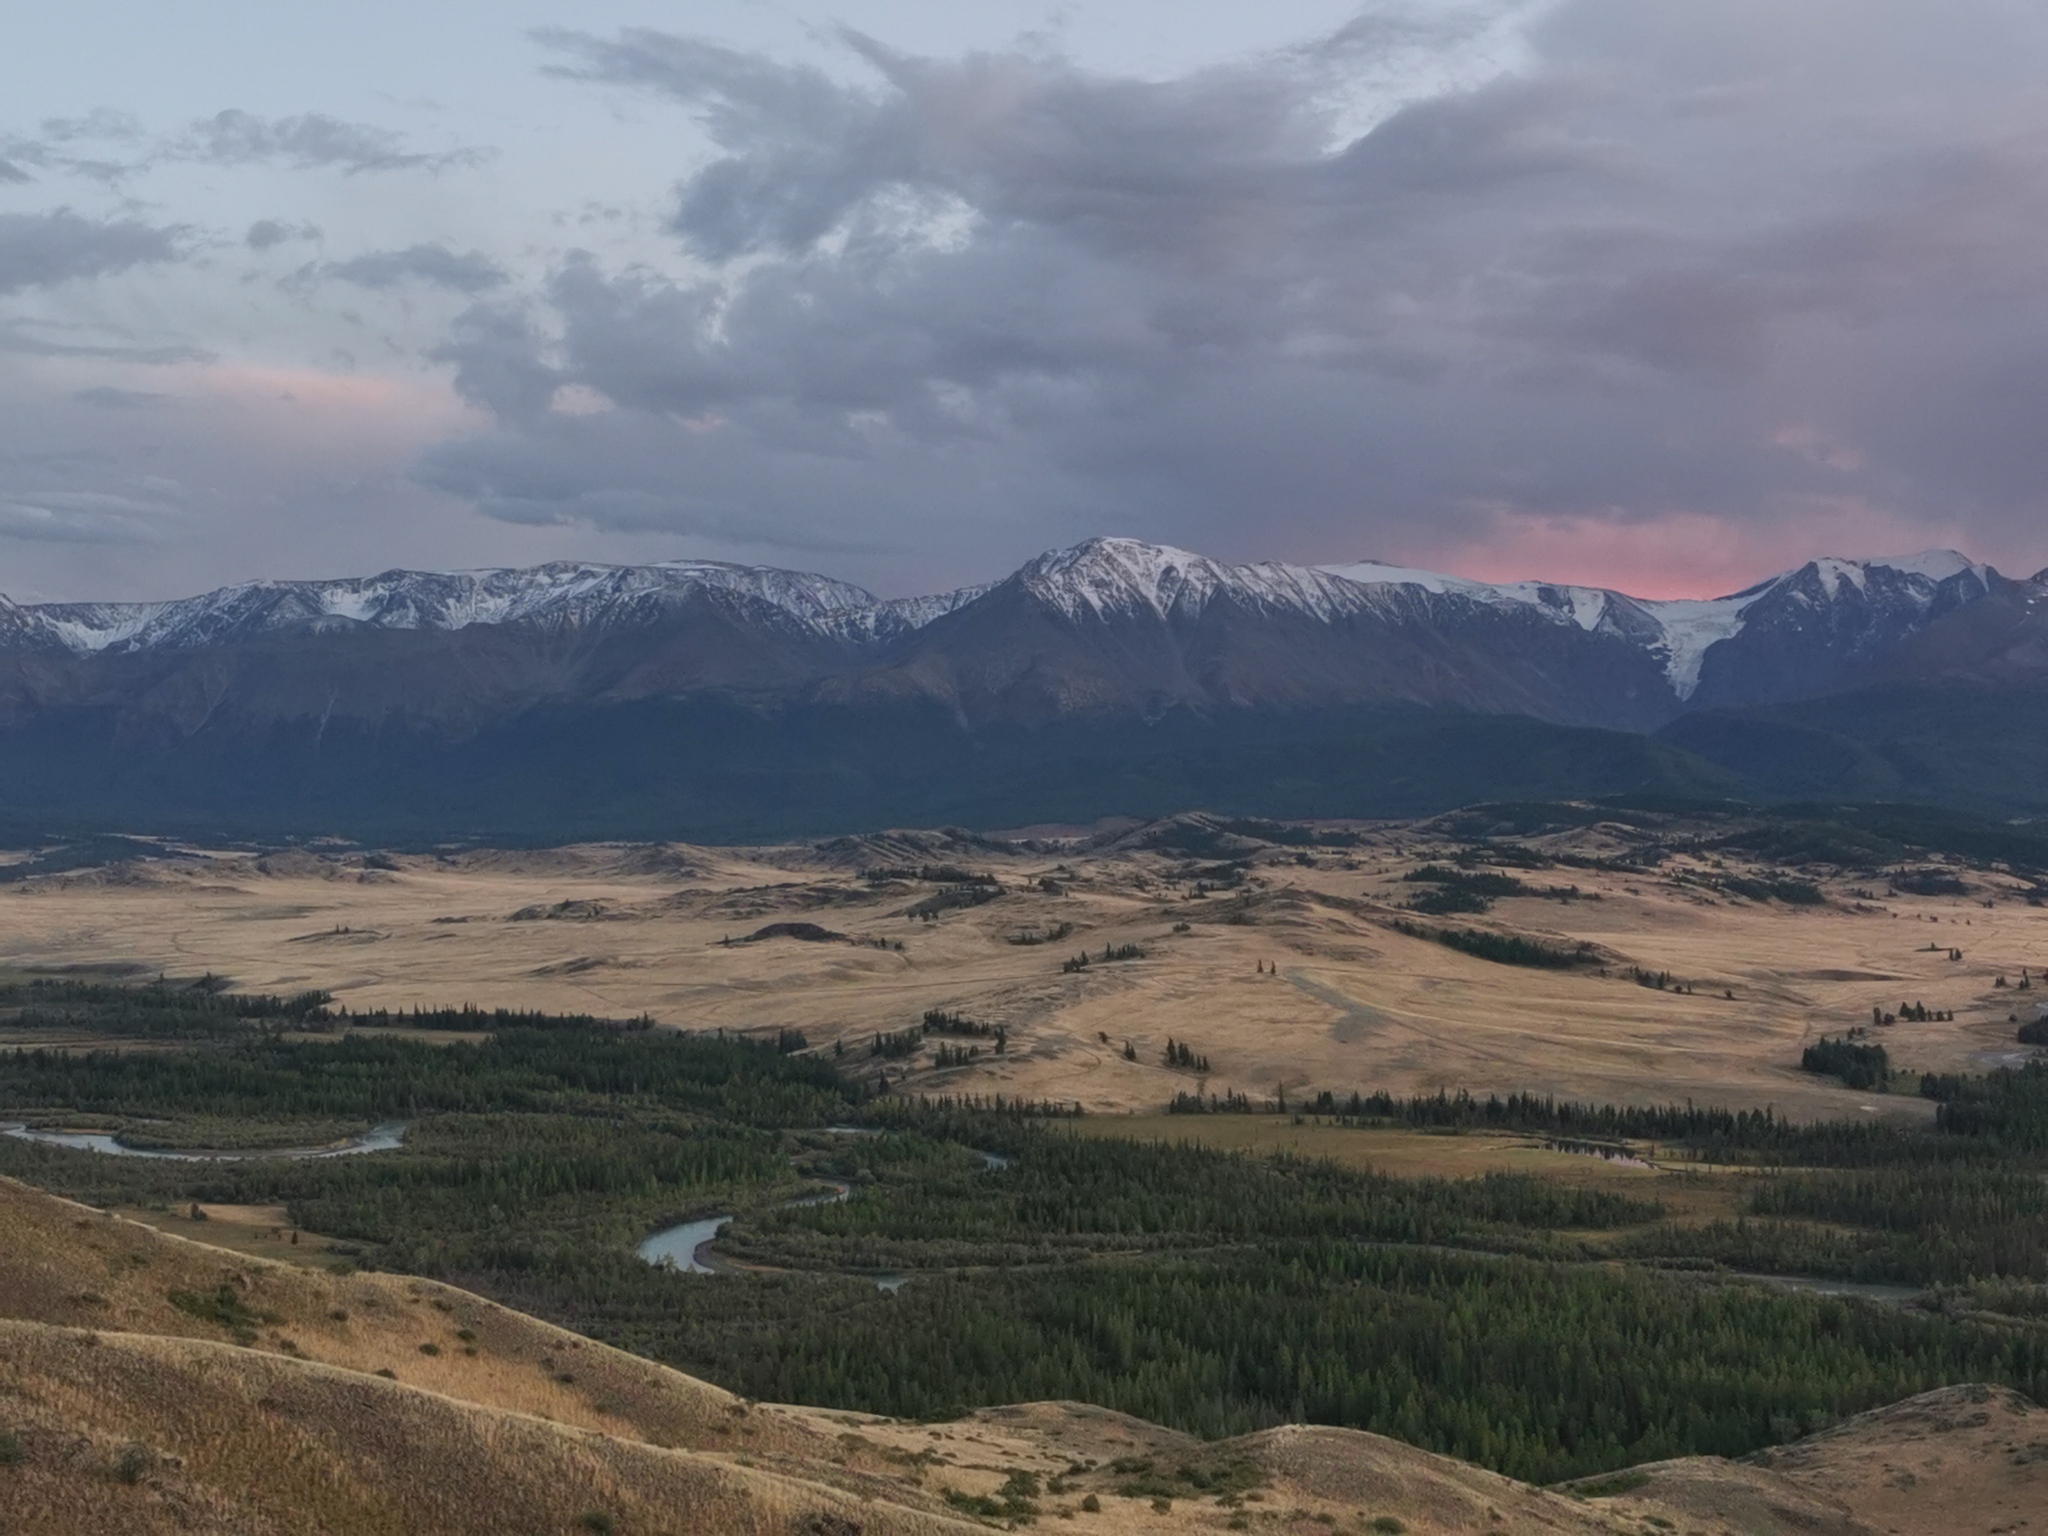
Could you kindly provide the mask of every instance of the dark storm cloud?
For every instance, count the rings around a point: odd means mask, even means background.
[[[323,275],[374,289],[387,289],[410,283],[421,283],[471,295],[502,285],[507,279],[505,272],[480,252],[458,253],[438,244],[419,244],[403,249],[368,253],[341,262],[324,264],[318,271]]]
[[[172,151],[176,156],[225,165],[263,163],[302,169],[331,167],[354,173],[423,169],[433,171],[477,164],[487,152],[469,148],[430,153],[410,149],[404,136],[383,128],[347,122],[318,112],[270,119],[234,108],[197,121]]]
[[[0,214],[0,294],[118,272],[140,265],[171,261],[177,258],[179,232],[129,219],[94,220],[62,208],[48,213]]]
[[[2038,388],[2047,375],[2048,35],[2025,7],[1819,1],[1792,11],[1751,1],[1573,0],[1535,27],[1526,64],[1475,88],[1423,93],[1359,133],[1344,126],[1354,85],[1427,34],[1371,15],[1315,45],[1165,82],[1104,77],[1036,52],[919,59],[849,36],[867,84],[665,33],[549,34],[566,77],[655,93],[695,115],[717,152],[677,186],[670,227],[709,274],[691,281],[571,259],[530,302],[475,308],[443,349],[465,397],[498,417],[494,430],[429,454],[420,474],[508,519],[682,529],[793,544],[1021,544],[1114,526],[1238,554],[1360,555],[1421,528],[1446,545],[1541,516],[1646,521],[1684,512],[1757,529],[1827,506],[1897,523],[1958,521],[1992,543],[2038,529],[2044,506]]]

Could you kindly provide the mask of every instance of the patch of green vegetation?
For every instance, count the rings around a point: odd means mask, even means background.
[[[1402,876],[1405,882],[1430,884],[1449,889],[1459,889],[1481,897],[1493,898],[1529,894],[1529,887],[1520,879],[1491,870],[1450,867],[1432,864],[1419,867]]]
[[[1817,1043],[1803,1048],[1800,1065],[1802,1070],[1818,1074],[1836,1076],[1849,1088],[1883,1092],[1889,1083],[1891,1075],[1888,1054],[1882,1045],[1860,1043],[1823,1036]]]
[[[1589,1499],[1611,1498],[1637,1491],[1649,1485],[1652,1480],[1648,1474],[1632,1469],[1605,1476],[1577,1481],[1566,1486],[1566,1491],[1578,1497]]]
[[[1150,1459],[1131,1464],[1130,1470],[1137,1473],[1118,1484],[1115,1490],[1121,1496],[1133,1498],[1191,1498],[1201,1496],[1229,1500],[1266,1484],[1267,1476],[1252,1462],[1241,1460],[1210,1464],[1184,1463],[1169,1469],[1157,1469]],[[1112,1463],[1113,1473],[1124,1469],[1123,1463]]]
[[[1040,1492],[1039,1479],[1029,1471],[1019,1471],[1012,1474],[993,1495],[977,1495],[950,1488],[942,1491],[947,1504],[965,1513],[989,1520],[1002,1520],[1020,1524],[1030,1524],[1041,1512],[1035,1501]]]
[[[0,985],[0,1038],[10,1029],[48,1033],[83,1029],[101,1035],[174,1040],[216,1039],[245,1035],[252,1024],[273,1027],[301,1025],[326,1018],[331,995],[319,990],[288,996],[228,993],[226,979],[209,974],[196,979],[136,985],[68,978],[15,979]]]
[[[1759,878],[1722,876],[1712,882],[1717,888],[1756,902],[1778,901],[1788,905],[1824,905],[1827,899],[1821,888],[1809,881],[1786,878]]]
[[[167,1298],[174,1307],[190,1316],[224,1329],[239,1345],[248,1346],[256,1342],[258,1325],[277,1321],[273,1315],[251,1310],[232,1284],[223,1283],[213,1292],[170,1291]]]
[[[1594,963],[1598,957],[1592,945],[1584,943],[1571,947],[1556,945],[1514,934],[1503,934],[1481,929],[1427,928],[1396,919],[1393,925],[1399,932],[1433,941],[1452,949],[1500,964],[1551,969],[1569,969]]]

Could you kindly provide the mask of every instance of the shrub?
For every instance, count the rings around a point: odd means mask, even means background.
[[[247,1346],[255,1343],[257,1324],[277,1320],[272,1316],[254,1311],[246,1305],[233,1285],[224,1283],[208,1294],[174,1290],[168,1293],[168,1299],[174,1307],[190,1316],[213,1324],[227,1331],[237,1344]]]
[[[1625,1469],[1609,1475],[1579,1482],[1571,1486],[1570,1492],[1584,1498],[1610,1498],[1633,1492],[1647,1486],[1652,1480],[1648,1474],[1635,1469]]]

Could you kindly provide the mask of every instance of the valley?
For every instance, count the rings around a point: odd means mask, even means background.
[[[2041,993],[2041,863],[2029,828],[1879,809],[1815,815],[1581,802],[1480,807],[1420,822],[1280,823],[1199,815],[987,834],[913,830],[769,845],[590,844],[548,849],[225,848],[131,836],[38,847],[0,868],[0,1119],[28,1130],[0,1142],[0,1510],[21,1530],[659,1530],[688,1508],[692,1529],[763,1536],[878,1536],[1063,1522],[1105,1531],[1906,1533],[2005,1529],[2041,1495],[2048,1213],[2037,1166],[2048,1101],[2019,1028]],[[1966,1498],[1928,1496],[1959,1465],[1973,1469]]]

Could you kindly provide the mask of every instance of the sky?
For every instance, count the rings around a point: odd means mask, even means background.
[[[268,1],[72,0],[11,15],[0,63],[0,591],[19,601],[180,596],[239,580],[583,560],[714,558],[829,572],[893,597],[995,578],[1040,551],[1103,533],[1157,540],[1230,560],[1385,561],[1492,579],[1578,580],[1656,597],[1723,593],[1806,559],[1955,547],[2023,576],[2048,561],[2048,0],[1399,0],[1068,0],[921,0]]]

